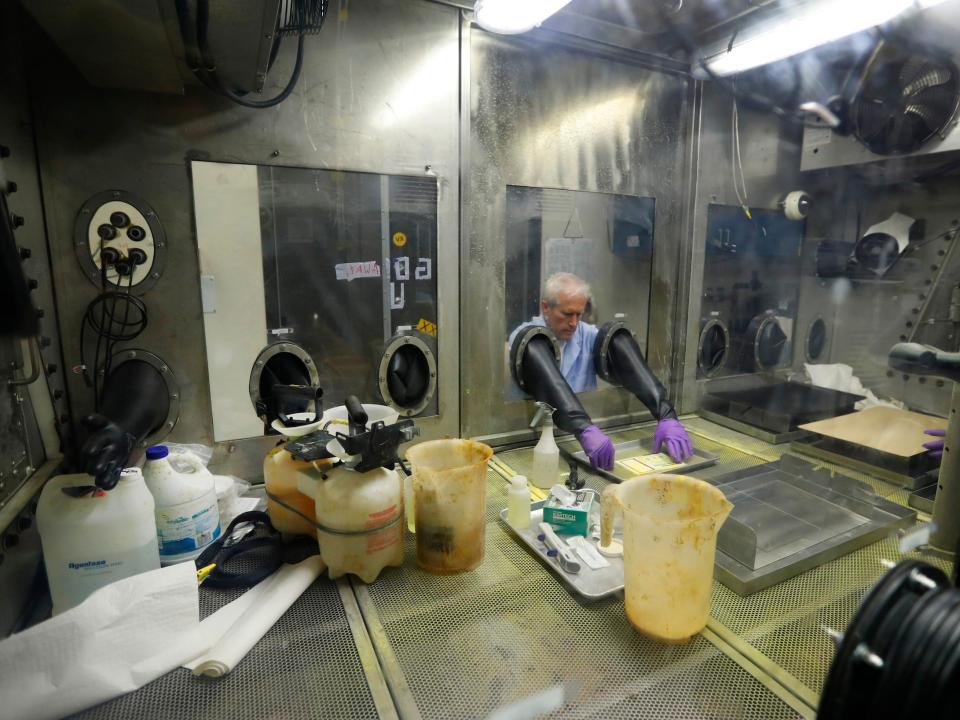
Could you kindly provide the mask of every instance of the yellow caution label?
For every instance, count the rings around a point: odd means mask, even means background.
[[[437,337],[437,325],[434,323],[424,319],[420,319],[416,329],[422,333],[433,337]]]
[[[395,246],[399,248],[404,247],[407,243],[407,235],[401,231],[396,231],[392,237],[392,241]]]

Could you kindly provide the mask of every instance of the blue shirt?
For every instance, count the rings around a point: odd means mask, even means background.
[[[578,393],[595,390],[597,386],[593,355],[593,348],[599,329],[594,325],[580,321],[570,341],[560,340],[561,352],[561,373],[574,393]],[[541,314],[514,330],[510,337],[509,342],[511,346],[514,338],[519,331],[530,325],[547,326]]]

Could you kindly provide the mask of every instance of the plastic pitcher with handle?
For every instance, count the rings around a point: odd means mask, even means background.
[[[733,507],[719,489],[695,478],[676,475],[655,475],[635,478],[606,488],[602,496],[601,529],[601,547],[610,545],[615,515],[622,512],[625,609],[630,623],[639,631],[657,640],[670,643],[686,642],[705,627],[709,613],[717,534]]]

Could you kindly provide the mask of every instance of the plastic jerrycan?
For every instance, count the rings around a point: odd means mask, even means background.
[[[485,509],[487,464],[494,451],[489,446],[472,440],[444,439],[420,443],[408,449],[406,456],[411,465],[414,492],[417,564],[423,569],[436,574],[452,574],[472,570],[483,562],[485,538]]]
[[[116,487],[108,492],[96,488],[94,478],[85,474],[63,475],[52,478],[43,486],[38,505],[38,526],[53,604],[53,613],[58,614],[77,605],[97,589],[124,578],[160,568],[153,499],[138,468],[131,468],[123,471]]]
[[[619,485],[607,486],[602,495],[601,526],[601,548],[611,542],[615,513],[622,512],[625,609],[630,623],[640,632],[662,642],[675,643],[686,642],[705,627],[709,614],[717,535],[733,506],[718,488],[694,478],[675,475],[655,475],[633,478]]]
[[[299,490],[314,501],[316,522],[315,530],[323,562],[327,565],[330,578],[334,579],[351,572],[367,584],[375,581],[384,567],[403,565],[403,521],[402,482],[397,471],[378,468],[361,474],[343,466],[334,467],[334,461],[318,461],[308,469],[295,472]]]
[[[311,463],[294,459],[281,442],[266,455],[263,467],[265,489],[267,497],[267,512],[274,527],[282,533],[311,536],[315,535],[315,528],[309,519],[314,517],[315,511],[313,498],[300,492],[297,483],[297,472],[311,469]],[[305,435],[319,429],[321,421],[301,426],[287,427],[278,420],[273,423],[273,428],[283,435],[284,441]]]
[[[302,471],[310,471],[312,463],[298,460],[285,450],[282,441],[266,455],[264,462],[264,479],[267,498],[267,511],[275,528],[283,533],[312,536],[317,532],[314,524],[308,519],[315,516],[314,497],[299,490],[297,474]],[[277,419],[271,425],[287,440],[305,436],[322,428],[335,435],[338,431],[346,433],[348,426],[348,416],[345,406],[337,406],[325,411],[319,421],[303,425],[287,427]],[[398,412],[386,406],[363,404],[369,418],[368,425],[381,420],[389,424],[397,421]],[[312,416],[312,413],[295,413],[291,417],[298,419],[302,416]]]

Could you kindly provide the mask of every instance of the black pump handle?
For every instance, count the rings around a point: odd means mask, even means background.
[[[358,432],[363,432],[368,421],[368,416],[361,402],[356,395],[351,395],[346,398],[345,403],[348,415],[352,433],[354,428],[358,428]]]

